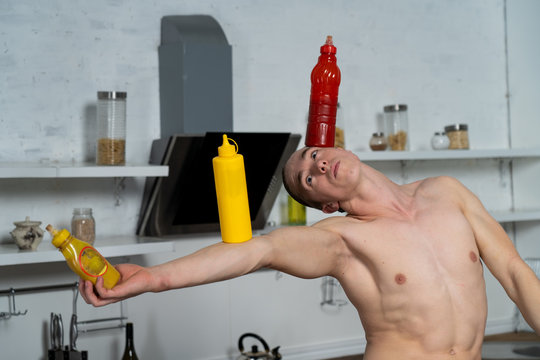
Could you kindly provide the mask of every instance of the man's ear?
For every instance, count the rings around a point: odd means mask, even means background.
[[[340,208],[338,203],[336,202],[331,202],[333,203],[324,204],[322,207],[322,211],[327,214],[330,214],[335,212],[339,210]]]

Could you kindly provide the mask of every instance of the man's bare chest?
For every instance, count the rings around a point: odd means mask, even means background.
[[[414,295],[424,293],[428,287],[434,290],[442,287],[454,289],[470,289],[478,285],[482,278],[482,267],[473,232],[469,224],[461,212],[446,208],[433,207],[429,212],[419,213],[412,219],[382,219],[358,226],[361,236],[354,238],[350,245],[350,249],[365,266],[365,275],[371,277],[378,291],[388,294],[409,292]]]

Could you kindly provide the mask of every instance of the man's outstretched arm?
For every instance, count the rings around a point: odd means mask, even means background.
[[[100,278],[96,284],[95,289],[91,282],[81,280],[80,291],[86,302],[99,307],[147,292],[157,292],[211,283],[238,277],[265,267],[271,268],[304,278],[312,278],[333,274],[338,266],[342,266],[343,262],[338,259],[345,254],[345,246],[339,235],[331,231],[322,229],[316,225],[312,227],[290,227],[278,229],[266,235],[260,236],[242,244],[232,244],[218,243],[202,249],[190,255],[151,267],[143,267],[131,264],[121,264],[116,267],[121,274],[121,281],[112,289],[105,289]]]
[[[530,267],[523,261],[509,237],[501,226],[487,211],[476,196],[465,187],[461,187],[460,192],[464,207],[464,213],[472,226],[481,257],[491,272],[501,284],[510,298],[518,306],[526,321],[540,335],[540,281]]]

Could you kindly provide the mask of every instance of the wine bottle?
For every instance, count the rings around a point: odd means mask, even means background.
[[[138,358],[135,351],[133,337],[133,323],[127,323],[126,326],[126,344],[123,356],[122,355],[122,360],[138,360]]]

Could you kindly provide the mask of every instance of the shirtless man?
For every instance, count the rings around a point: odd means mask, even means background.
[[[329,275],[339,280],[349,299],[358,311],[367,339],[365,360],[425,360],[452,359],[480,360],[487,313],[487,303],[481,258],[500,282],[509,296],[519,307],[528,323],[538,332],[540,328],[540,281],[521,258],[502,228],[486,211],[477,197],[456,180],[448,177],[431,178],[404,185],[397,185],[379,172],[363,163],[353,153],[337,148],[304,148],[294,153],[285,166],[284,181],[291,194],[303,203],[329,213],[342,209],[348,216],[329,217],[309,227],[291,227],[279,229],[241,244],[216,244],[170,262],[146,268],[130,264],[117,265],[123,279],[114,289],[106,290],[99,279],[94,290],[91,283],[81,281],[80,290],[83,297],[90,304],[101,306],[146,292],[158,292],[230,279],[266,267],[304,278],[314,278]]]

